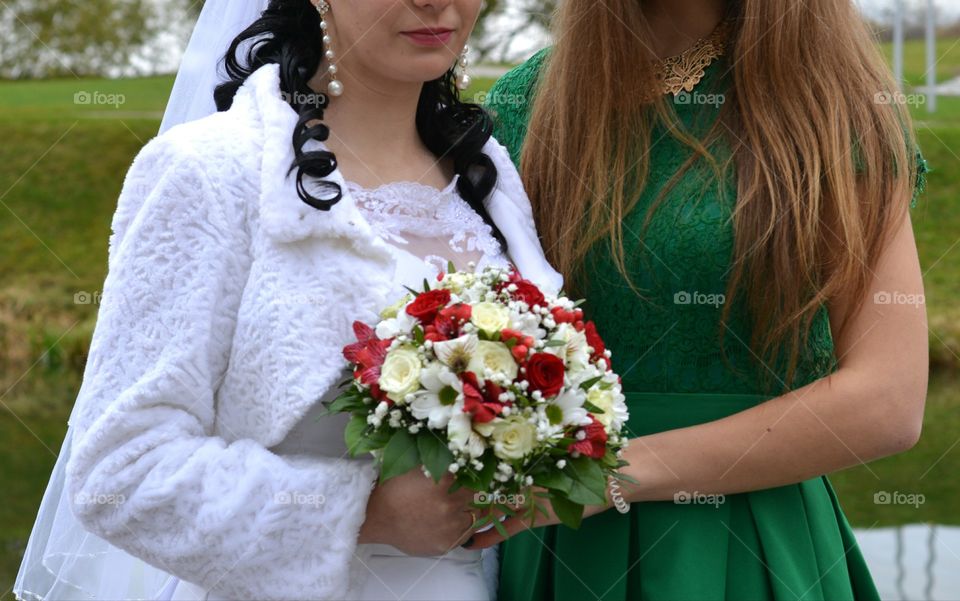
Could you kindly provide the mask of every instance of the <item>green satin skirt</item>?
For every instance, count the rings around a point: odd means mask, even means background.
[[[500,601],[552,600],[661,601],[778,599],[783,600],[879,600],[878,592],[828,478],[824,476],[785,486],[712,498],[694,491],[675,501],[634,503],[626,515],[613,510],[585,519],[578,531],[560,525],[542,527],[520,533],[500,545]],[[709,422],[749,408],[769,398],[758,395],[627,393],[632,437]]]

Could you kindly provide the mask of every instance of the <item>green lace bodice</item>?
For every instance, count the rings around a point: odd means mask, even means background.
[[[714,170],[700,160],[664,197],[641,241],[639,236],[648,207],[693,151],[669,134],[661,126],[652,131],[648,182],[636,205],[623,221],[625,252],[632,280],[645,297],[639,298],[617,270],[605,239],[594,246],[585,261],[590,278],[584,283],[585,312],[595,323],[613,354],[613,365],[622,378],[625,391],[782,394],[786,369],[782,366],[766,367],[749,348],[750,324],[743,309],[734,305],[724,340],[724,354],[720,350],[721,310],[734,244],[730,215],[737,195],[734,169],[727,170],[720,182]],[[518,167],[537,76],[551,49],[547,47],[503,76],[488,93],[486,105],[495,118],[494,136],[507,148]],[[675,103],[677,115],[690,132],[702,138],[713,124],[721,106],[716,95],[724,93],[731,81],[727,57],[719,56],[709,66],[691,93]],[[791,388],[799,387],[827,375],[837,367],[827,310],[822,307],[814,321]],[[927,165],[918,149],[916,156],[919,166],[913,205],[924,186]],[[730,154],[722,139],[710,148],[721,163]],[[764,379],[771,385],[763,391]]]

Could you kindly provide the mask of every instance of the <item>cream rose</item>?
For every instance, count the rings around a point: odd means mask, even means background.
[[[502,305],[497,303],[487,302],[481,302],[473,306],[472,311],[471,321],[476,327],[489,333],[499,332],[510,325],[510,314],[509,309]]]
[[[596,419],[603,424],[605,428],[609,428],[613,420],[613,402],[614,400],[612,391],[608,390],[603,390],[595,386],[587,394],[586,400],[600,409],[604,413],[595,414]]]
[[[476,424],[474,427],[485,436],[489,436],[493,442],[494,454],[500,458],[509,460],[522,458],[533,450],[536,440],[536,431],[535,426],[519,415],[512,416],[483,424]]]
[[[483,380],[485,369],[489,369],[493,372],[503,374],[512,381],[518,376],[518,366],[510,351],[506,345],[500,342],[486,341],[479,341],[476,350],[469,363],[467,369],[477,375],[478,379]]]
[[[417,391],[420,386],[420,376],[422,365],[417,351],[408,346],[400,346],[389,352],[386,357],[381,369],[380,388],[387,393],[387,397],[398,403],[403,403],[406,395]]]

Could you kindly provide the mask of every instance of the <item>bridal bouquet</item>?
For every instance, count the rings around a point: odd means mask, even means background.
[[[455,475],[452,490],[462,486],[476,491],[474,507],[495,507],[510,516],[521,510],[529,520],[538,510],[546,515],[544,498],[564,524],[577,528],[586,504],[606,504],[607,478],[629,479],[617,471],[626,464],[619,451],[628,443],[623,430],[628,414],[618,375],[611,370],[610,355],[592,322],[584,322],[580,302],[546,294],[515,271],[489,267],[480,272],[456,272],[451,264],[434,285],[425,280],[422,291],[413,290],[383,311],[375,327],[355,321],[356,341],[342,350],[353,369],[353,378],[340,385],[347,390],[326,405],[328,413],[352,413],[344,435],[351,455],[372,452],[379,462],[381,480],[389,479],[418,466],[437,482],[447,471]],[[486,511],[482,522],[501,529],[500,521]]]

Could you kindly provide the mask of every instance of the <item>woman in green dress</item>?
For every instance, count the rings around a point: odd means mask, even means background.
[[[631,438],[624,471],[637,481],[609,492],[631,503],[626,514],[608,507],[590,507],[578,531],[540,519],[533,528],[513,517],[504,522],[512,536],[500,546],[500,599],[505,600],[878,599],[877,590],[826,474],[909,449],[919,438],[927,381],[927,332],[920,272],[909,216],[927,172],[893,82],[853,3],[848,0],[661,1],[563,2],[554,18],[554,44],[502,77],[486,98],[496,123],[495,135],[510,151],[524,178],[547,254],[604,337],[628,398]],[[476,536],[471,547],[488,547],[503,539],[494,529]]]

